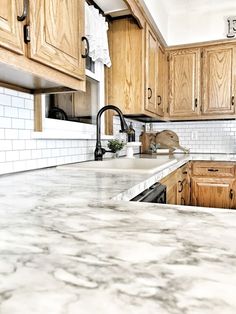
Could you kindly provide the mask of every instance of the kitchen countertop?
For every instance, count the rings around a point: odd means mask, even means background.
[[[215,160],[236,161],[236,155],[176,155],[177,159],[176,164],[153,175],[128,175],[82,171],[60,170],[55,168],[39,170],[0,177],[0,314],[7,314],[109,314],[209,314],[236,314],[235,290],[236,282],[236,212],[231,210],[199,208],[158,204],[136,203],[125,201],[160,179],[189,160]]]

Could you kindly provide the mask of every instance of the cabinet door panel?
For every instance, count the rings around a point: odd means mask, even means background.
[[[31,39],[29,47],[29,57],[40,62],[73,76],[83,79],[84,71],[84,61],[81,57],[81,37],[83,36],[84,28],[84,0],[40,0],[30,2]]]
[[[209,207],[224,208],[232,208],[233,204],[234,191],[233,189],[234,183],[234,179],[208,178],[204,177],[202,178],[198,178],[192,177],[192,205],[197,206]]]
[[[17,15],[22,15],[23,6],[19,4],[21,3],[22,5],[23,1],[15,0],[0,0],[0,46],[6,48],[15,52],[19,54],[24,54],[24,46],[23,27],[22,22],[17,21]]]
[[[169,110],[170,116],[176,117],[183,116],[195,116],[199,114],[199,109],[200,95],[199,91],[200,73],[200,49],[186,49],[184,50],[174,51],[170,52],[170,73],[169,71],[170,79],[170,99]]]
[[[158,115],[161,116],[165,115],[164,114],[164,106],[163,106],[165,99],[164,90],[166,81],[164,80],[166,79],[165,74],[165,65],[166,60],[165,58],[165,54],[161,47],[159,47],[158,52],[158,68],[157,87],[157,110],[156,110]]]
[[[235,82],[235,48],[231,46],[229,47],[226,46],[218,48],[208,48],[204,49],[203,54],[203,114],[217,114],[224,113],[233,114],[235,111],[234,101],[232,101],[232,97],[234,97]]]
[[[158,45],[157,40],[155,36],[149,27],[147,25],[146,38],[146,104],[145,109],[153,113],[157,113],[156,103],[157,105],[157,81],[158,57],[157,59]]]

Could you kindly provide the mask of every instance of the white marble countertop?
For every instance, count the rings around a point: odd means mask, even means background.
[[[0,314],[7,314],[133,314],[236,314],[235,288],[236,284],[236,211],[129,202],[124,201],[144,187],[152,184],[153,180],[167,174],[191,159],[200,160],[236,160],[235,155],[179,155],[176,164],[152,176],[95,173],[87,171],[74,172],[52,168],[0,177]]]

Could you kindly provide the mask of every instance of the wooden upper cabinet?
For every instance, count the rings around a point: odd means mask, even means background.
[[[22,22],[17,21],[17,16],[22,14],[23,6],[23,0],[1,0],[0,3],[0,46],[8,49],[19,54],[24,54],[24,46],[23,27]]]
[[[148,25],[146,25],[146,87],[145,94],[146,96],[145,109],[153,113],[157,113],[157,81],[158,59],[158,42],[156,37]]]
[[[84,0],[37,0],[35,1],[30,1],[30,33],[31,39],[29,45],[29,58],[30,58],[58,70],[75,77],[83,79],[85,69],[84,68],[84,60],[81,56],[82,38],[84,30]]]
[[[192,116],[197,116],[199,113],[200,91],[199,87],[200,83],[200,49],[186,49],[174,51],[170,51],[169,56],[169,113],[171,117]]]
[[[215,47],[208,47],[203,50],[203,94],[203,114],[208,115],[225,113],[226,114],[235,114],[235,103],[234,99],[235,95],[235,86],[236,74],[235,70],[236,64],[236,50],[235,45],[222,45]]]
[[[167,67],[166,69],[167,64],[164,50],[159,45],[158,54],[158,61],[157,80],[157,113],[159,116],[163,116],[164,114],[165,92],[166,83],[167,85],[166,77]]]

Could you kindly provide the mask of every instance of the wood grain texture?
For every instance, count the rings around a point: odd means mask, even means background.
[[[229,114],[235,114],[235,107],[232,103],[232,96],[235,96],[235,79],[236,81],[235,68],[236,64],[235,63],[236,53],[235,47],[231,45],[224,45],[222,46],[212,47],[208,47],[203,50],[203,75],[202,73],[203,81],[203,114],[207,115],[210,114],[220,114],[224,113]]]
[[[212,161],[208,162],[204,161],[197,161],[192,163],[191,192],[191,205],[196,206],[212,207],[225,208],[235,208],[236,201],[235,197],[236,193],[235,178],[235,168],[236,164],[233,162],[218,162]]]
[[[27,89],[36,91],[38,90],[42,93],[49,89],[51,93],[54,90],[58,91],[58,88],[65,87],[69,88],[73,90],[81,90],[85,91],[85,81],[79,80],[71,76],[65,74],[59,71],[45,65],[39,63],[35,61],[31,60],[24,55],[19,55],[9,50],[0,47],[0,65],[1,69],[0,74],[0,81],[5,84],[9,84]]]
[[[187,116],[195,116],[199,115],[200,103],[200,49],[186,49],[182,50],[172,51],[169,54],[169,111],[170,117]]]
[[[177,171],[175,171],[160,181],[161,184],[166,185],[166,203],[168,204],[172,204],[176,205],[178,202],[178,182]]]
[[[23,27],[22,22],[17,21],[17,15],[21,15],[22,11],[22,1],[18,0],[0,0],[0,46],[8,49],[19,54],[24,54],[24,48]]]
[[[144,53],[143,51],[144,31],[138,27],[132,18],[127,18],[129,19],[115,20],[110,24],[109,35],[109,40],[110,52],[112,63],[112,67],[106,70],[106,88],[107,100],[109,104],[113,104],[119,107],[124,114],[137,113],[143,113],[143,107],[144,79],[143,75]]]
[[[147,23],[146,25],[146,60],[145,65],[146,63],[145,73],[146,71],[145,81],[146,85],[145,90],[145,108],[146,110],[156,114],[157,112],[157,85],[158,57],[158,43],[157,39],[155,35]]]
[[[166,100],[166,91],[165,86],[167,83],[167,73],[166,68],[167,62],[164,49],[160,46],[158,48],[158,60],[157,79],[157,102],[156,111],[158,115],[163,117],[164,113],[164,107]]]
[[[82,44],[81,39],[84,33],[84,0],[38,0],[34,1],[30,1],[30,17],[31,39],[28,52],[30,58],[54,68],[67,74],[83,80],[85,68],[84,61],[81,56],[82,51],[81,48]]]
[[[230,194],[234,187],[234,183],[235,179],[223,178],[225,179],[219,178],[195,177],[192,177],[192,205],[195,206],[211,207],[222,208],[233,208],[234,200],[230,199]]]
[[[195,176],[200,176],[216,177],[228,178],[226,177],[234,178],[235,176],[235,163],[233,162],[208,162],[201,161],[197,162],[193,162],[192,170],[192,174]]]

